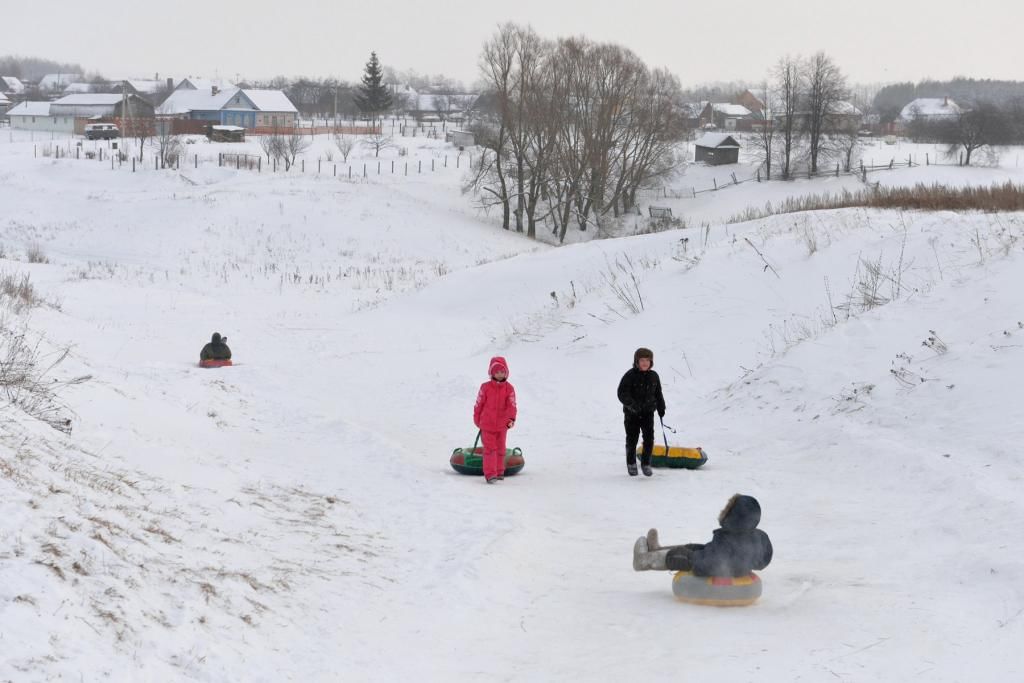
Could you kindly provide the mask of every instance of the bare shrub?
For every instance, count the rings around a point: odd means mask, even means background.
[[[334,142],[342,156],[344,161],[347,162],[350,154],[353,150],[357,142],[355,136],[339,133],[334,134]]]
[[[781,203],[774,206],[769,203],[762,209],[749,208],[731,217],[727,222],[734,223],[760,219],[772,215],[818,210],[863,207],[883,209],[894,209],[970,211],[1005,212],[1024,211],[1024,186],[1007,182],[986,187],[981,186],[953,187],[937,184],[930,185],[920,184],[910,187],[881,187],[865,189],[857,192],[844,191],[837,195],[812,195],[800,197],[790,197]]]
[[[44,264],[49,263],[49,260],[42,248],[38,243],[32,243],[26,250],[26,259],[29,263]]]
[[[91,376],[83,376],[62,380],[51,377],[51,372],[69,356],[71,349],[65,348],[49,354],[41,349],[41,341],[32,342],[28,340],[26,329],[15,330],[5,324],[0,329],[0,398],[12,406],[58,430],[67,433],[71,431],[70,409],[58,399],[60,391],[66,387],[87,381]]]
[[[41,305],[45,302],[37,293],[31,282],[29,274],[10,274],[0,271],[0,307],[6,308],[18,313],[26,309]]]

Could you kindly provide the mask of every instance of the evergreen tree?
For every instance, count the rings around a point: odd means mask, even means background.
[[[370,61],[366,64],[364,74],[361,80],[362,85],[358,89],[358,93],[354,98],[360,111],[374,119],[380,114],[388,110],[392,105],[392,96],[387,86],[382,84],[383,70],[379,60],[375,52],[371,52]]]

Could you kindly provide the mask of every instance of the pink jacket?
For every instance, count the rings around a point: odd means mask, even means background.
[[[508,382],[491,379],[481,385],[474,408],[474,424],[483,431],[501,431],[507,429],[509,421],[515,421],[517,414],[516,397],[514,387]],[[492,376],[499,368],[508,373],[507,362],[501,357],[493,357],[489,365],[489,372]]]

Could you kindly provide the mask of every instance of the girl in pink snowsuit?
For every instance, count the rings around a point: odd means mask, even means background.
[[[483,469],[486,483],[490,484],[504,478],[504,463],[506,451],[506,440],[507,430],[513,428],[517,414],[516,398],[513,386],[507,381],[508,365],[503,357],[493,357],[489,364],[489,374],[491,379],[481,385],[474,408],[474,424],[480,429],[483,443]]]

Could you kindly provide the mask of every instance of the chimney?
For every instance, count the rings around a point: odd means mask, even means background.
[[[170,91],[174,90],[174,87],[173,78],[169,77],[166,80],[167,85],[167,89]]]
[[[219,90],[218,86],[214,85],[211,86],[212,95],[217,95],[219,91]]]

